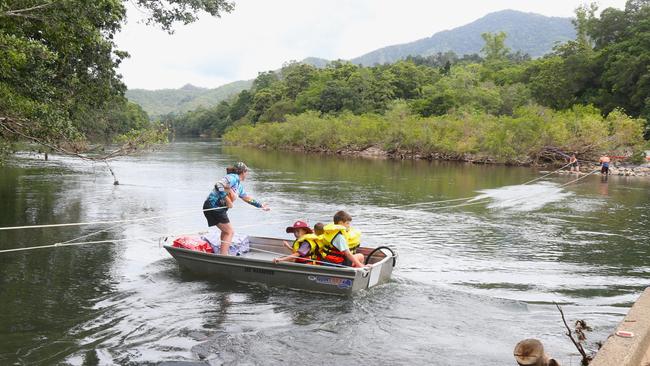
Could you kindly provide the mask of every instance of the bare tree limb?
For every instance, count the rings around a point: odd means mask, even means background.
[[[563,322],[567,330],[566,334],[570,339],[573,343],[582,357],[582,365],[588,365],[592,358],[586,354],[585,350],[584,349],[580,343],[575,340],[572,334],[572,332],[565,319],[564,313],[558,304],[554,302],[562,317]]]
[[[7,11],[1,14],[0,15],[1,16],[12,16],[33,17],[22,14],[23,13],[46,8],[52,6],[58,2],[58,0],[56,0],[51,2],[45,3],[27,8],[12,10]]]
[[[4,128],[8,132],[19,136],[60,153],[66,155],[74,156],[85,160],[102,162],[120,156],[122,156],[134,150],[137,144],[141,140],[137,140],[134,142],[129,142],[121,146],[117,149],[101,156],[87,156],[75,151],[71,151],[52,143],[50,143],[41,139],[23,132],[18,129],[10,127],[8,123],[2,123],[5,122],[11,122],[20,127],[24,128],[26,127],[15,119],[4,117],[0,117],[0,126]]]
[[[114,185],[118,185],[119,182],[113,170],[108,161],[111,159],[128,154],[128,153],[136,150],[138,143],[142,141],[142,137],[138,137],[135,141],[128,142],[121,146],[119,148],[104,155],[95,157],[84,155],[76,151],[71,151],[53,143],[48,142],[24,132],[20,130],[26,128],[19,120],[6,117],[0,117],[0,127],[9,133],[23,138],[62,154],[79,158],[85,160],[95,162],[102,162],[106,165],[114,179]],[[11,122],[16,126],[9,126]]]

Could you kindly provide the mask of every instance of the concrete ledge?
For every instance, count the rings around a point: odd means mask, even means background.
[[[604,345],[598,352],[590,366],[643,366],[650,365],[650,288],[646,288],[630,310],[624,319],[618,326],[615,333],[610,336]],[[632,332],[633,336],[629,338],[622,337],[615,334],[620,331],[627,332]]]

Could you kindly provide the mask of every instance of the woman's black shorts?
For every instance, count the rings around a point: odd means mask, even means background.
[[[227,213],[228,208],[222,208],[208,211],[203,211],[204,214],[207,220],[208,226],[214,226],[218,224],[226,224],[230,222]],[[203,205],[204,210],[212,208],[210,204],[209,200],[206,200]]]

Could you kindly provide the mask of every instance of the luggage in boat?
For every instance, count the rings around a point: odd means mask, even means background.
[[[229,255],[236,256],[240,256],[250,251],[250,242],[248,236],[243,236],[238,234],[234,234],[231,244],[229,248]],[[200,238],[208,243],[212,248],[212,253],[219,253],[221,244],[221,233],[218,229],[214,227],[210,227],[207,233],[201,236]]]
[[[198,235],[193,235],[191,236],[182,236],[175,239],[173,243],[173,247],[182,248],[202,252],[209,253],[213,253],[212,246],[208,242],[204,240]]]

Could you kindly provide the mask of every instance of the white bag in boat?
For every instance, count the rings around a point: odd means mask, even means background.
[[[248,236],[235,234],[233,237],[232,242],[229,248],[229,255],[233,256],[237,256],[241,255],[250,251],[250,241]],[[222,232],[216,227],[213,226],[209,228],[207,233],[201,236],[203,240],[206,240],[212,246],[214,253],[220,253],[221,240],[220,236]]]

